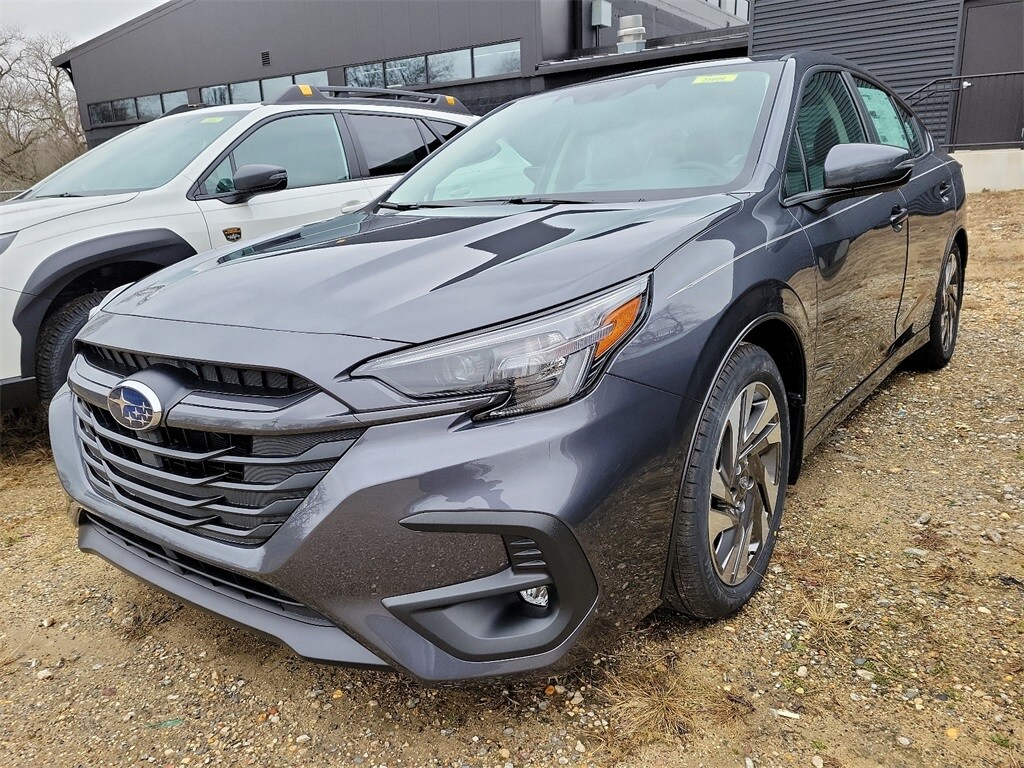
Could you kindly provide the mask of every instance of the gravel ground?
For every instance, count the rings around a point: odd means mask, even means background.
[[[952,365],[938,374],[899,372],[817,450],[791,495],[776,557],[765,586],[746,609],[728,621],[705,625],[658,612],[590,667],[561,679],[462,689],[424,689],[396,676],[313,665],[262,639],[177,603],[77,550],[37,414],[4,419],[0,457],[0,764],[16,766],[228,765],[395,766],[749,766],[1013,766],[1024,766],[1024,403],[1020,396],[1024,326],[1024,207],[1019,193],[977,195],[972,202],[972,247],[959,351]]]

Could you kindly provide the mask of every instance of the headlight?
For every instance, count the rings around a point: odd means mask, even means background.
[[[365,363],[351,372],[354,377],[374,377],[410,397],[425,398],[508,391],[509,396],[499,407],[477,417],[493,418],[520,414],[561,405],[569,401],[591,384],[610,355],[637,325],[643,314],[649,279],[644,275],[576,305],[526,322],[390,354]]]
[[[0,234],[0,254],[2,254],[10,245],[18,234],[18,232],[9,232]]]

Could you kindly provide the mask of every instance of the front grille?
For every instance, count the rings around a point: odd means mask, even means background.
[[[91,482],[98,493],[132,511],[200,536],[244,546],[261,545],[276,531],[365,430],[353,429],[291,435],[241,435],[162,426],[150,432],[137,433],[116,423],[108,411],[75,396],[77,430]]]
[[[304,392],[313,388],[313,384],[303,377],[287,372],[275,370],[242,368],[204,362],[152,356],[80,342],[79,350],[93,367],[121,377],[127,377],[155,365],[167,365],[187,371],[196,377],[204,390],[234,394],[272,396],[286,396]]]
[[[332,624],[326,618],[272,586],[245,576],[218,567],[173,550],[166,548],[89,513],[84,513],[82,524],[95,526],[122,546],[147,559],[165,570],[211,589],[270,611],[306,622],[327,625]]]

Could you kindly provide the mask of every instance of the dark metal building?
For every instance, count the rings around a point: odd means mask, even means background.
[[[877,74],[911,102],[941,142],[956,148],[1024,146],[1024,0],[845,0],[841,2],[809,2],[805,0],[756,0],[751,21],[751,53],[770,54],[810,48],[842,56]]]
[[[224,103],[270,99],[295,82],[437,90],[456,96],[479,114],[520,95],[610,74],[699,59],[814,49],[843,56],[876,73],[912,102],[941,142],[957,148],[1024,146],[1024,0],[850,0],[824,2],[805,0],[324,0],[173,0],[64,54],[54,62],[68,69],[74,79],[87,138],[91,146],[184,102]],[[646,39],[639,50],[620,52],[615,43],[622,16],[641,15]]]

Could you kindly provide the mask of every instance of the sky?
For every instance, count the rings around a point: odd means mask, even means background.
[[[166,0],[0,0],[0,27],[19,27],[25,32],[31,34],[51,32],[60,32],[71,39],[73,45],[80,44],[162,4]]]

